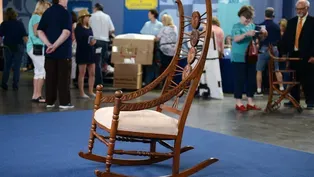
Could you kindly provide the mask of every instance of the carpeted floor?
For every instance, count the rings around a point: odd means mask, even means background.
[[[95,169],[103,170],[105,165],[82,159],[78,156],[78,152],[82,150],[86,151],[87,147],[91,117],[91,111],[78,111],[74,112],[64,112],[0,116],[0,137],[1,143],[0,150],[0,177],[93,177]],[[185,132],[183,144],[188,145],[193,145],[196,149],[183,154],[181,160],[181,166],[182,170],[190,167],[210,157],[215,157],[221,160],[193,176],[204,177],[210,176],[213,177],[314,177],[314,154],[306,153],[266,144],[255,142],[248,140],[187,127]],[[166,175],[171,173],[171,160],[152,166],[128,167],[113,166],[112,171],[133,176],[149,177]],[[120,148],[149,150],[148,145],[127,143],[118,145]],[[95,152],[99,154],[105,154],[106,149],[101,143],[95,143]]]

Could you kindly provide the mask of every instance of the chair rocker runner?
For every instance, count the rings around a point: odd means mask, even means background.
[[[149,165],[167,160],[172,158],[173,163],[171,176],[176,177],[184,177],[189,176],[218,161],[216,158],[210,158],[189,169],[183,171],[179,171],[180,161],[180,154],[194,149],[190,146],[181,147],[181,144],[186,121],[193,99],[195,92],[197,89],[204,66],[209,45],[211,34],[212,9],[211,0],[204,0],[206,3],[206,12],[201,15],[198,11],[194,11],[191,16],[185,16],[181,0],[176,1],[178,6],[180,27],[178,33],[178,41],[175,55],[167,68],[160,76],[147,86],[134,92],[124,94],[120,91],[116,91],[113,96],[102,96],[102,85],[97,86],[97,89],[90,133],[87,153],[79,152],[80,157],[93,161],[105,163],[105,171],[96,170],[95,173],[97,177],[116,177],[129,176],[112,172],[112,164],[128,166]],[[150,151],[132,151],[115,149],[117,141],[126,142],[146,143],[150,145]],[[157,86],[164,81],[164,85],[161,94],[158,98],[149,101],[137,102],[128,102],[146,94]],[[101,156],[93,153],[94,142],[97,139],[108,147],[107,152],[107,156]],[[129,160],[116,158],[117,155],[145,156],[148,158],[137,160]],[[171,151],[169,152],[156,152],[157,143]],[[184,68],[180,67],[177,62],[182,59],[187,59],[188,63]],[[106,107],[100,108],[100,103],[114,103],[113,107]],[[105,130],[109,135],[103,136],[95,130],[98,128]],[[178,116],[178,119],[174,118],[162,113],[164,110]],[[190,42],[191,48],[187,50],[182,48],[182,44]],[[203,22],[208,30],[200,32],[199,27]],[[179,75],[183,78],[180,83],[175,82],[174,78]],[[191,26],[192,30],[190,33],[184,32],[184,28]],[[196,47],[199,41],[203,42],[203,47],[200,49]],[[179,109],[180,98],[184,98],[182,106]],[[164,141],[173,141],[173,146]],[[156,108],[154,111],[150,108]]]
[[[296,86],[300,84],[300,83],[296,81],[296,71],[294,70],[289,69],[289,62],[292,61],[299,61],[302,59],[298,58],[289,58],[281,57],[283,58],[275,57],[274,54],[273,48],[271,45],[269,48],[270,60],[268,65],[269,69],[269,85],[270,85],[268,101],[267,106],[265,110],[265,112],[271,112],[279,109],[281,105],[282,100],[286,98],[291,101],[291,102],[300,114],[303,110],[299,103],[290,95],[291,89]],[[275,62],[285,62],[287,66],[285,70],[279,70],[279,72],[282,72],[289,73],[293,76],[291,81],[284,81],[282,82],[276,81],[274,76],[275,68],[274,66]],[[279,84],[286,84],[287,88],[283,91],[281,91],[278,87]],[[274,91],[281,95],[279,97],[277,100],[273,100],[274,95]]]

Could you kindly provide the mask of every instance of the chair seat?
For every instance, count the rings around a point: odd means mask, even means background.
[[[167,135],[177,135],[178,131],[178,120],[157,111],[151,110],[141,110],[139,111],[121,111],[119,117],[118,131],[124,131],[144,133],[160,134]],[[107,129],[111,129],[112,118],[113,114],[113,107],[106,107],[98,109],[95,113],[94,118],[97,123],[107,128]]]

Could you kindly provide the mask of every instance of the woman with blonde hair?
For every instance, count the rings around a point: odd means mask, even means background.
[[[90,97],[88,96],[96,97],[95,96],[94,90],[95,74],[95,65],[96,61],[95,56],[95,51],[94,44],[95,46],[97,40],[93,39],[93,32],[89,24],[89,19],[91,15],[89,13],[86,9],[84,9],[78,12],[78,23],[75,29],[75,36],[77,45],[76,56],[76,62],[79,67],[78,84],[81,98],[88,98]],[[86,95],[84,91],[84,79],[86,71],[86,67],[88,71],[88,73],[89,96]]]
[[[282,37],[286,29],[288,21],[287,20],[283,18],[283,20],[282,18],[279,23],[281,35]]]
[[[171,61],[174,55],[176,50],[177,34],[177,27],[174,25],[172,17],[170,15],[164,14],[162,17],[162,24],[164,25],[162,29],[160,31],[156,38],[159,42],[159,51],[161,62],[161,72],[162,72],[167,68]]]
[[[29,34],[28,36],[29,40],[28,40],[26,48],[27,48],[27,52],[32,61],[34,66],[33,91],[32,101],[40,103],[45,103],[45,99],[42,96],[42,89],[46,75],[45,69],[44,66],[45,62],[44,49],[44,44],[38,36],[37,32],[37,28],[43,14],[51,5],[48,1],[41,0],[37,2],[34,12],[29,21],[28,28]]]

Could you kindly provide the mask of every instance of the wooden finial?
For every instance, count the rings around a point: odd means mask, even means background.
[[[123,94],[124,93],[120,90],[119,90],[115,92],[115,97],[117,98],[121,98]]]
[[[97,84],[96,90],[98,91],[102,91],[103,87],[102,83],[101,85],[100,83],[98,86]]]

